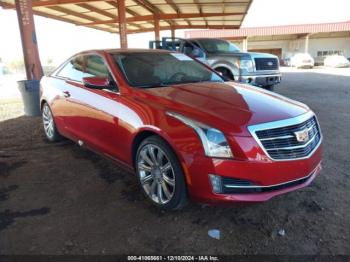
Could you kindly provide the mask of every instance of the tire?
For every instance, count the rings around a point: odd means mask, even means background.
[[[233,75],[231,71],[225,68],[218,68],[214,70],[216,70],[216,71],[221,73],[221,74],[226,80],[233,81],[235,80]]]
[[[48,104],[46,103],[44,103],[42,107],[42,118],[44,130],[45,135],[47,139],[51,142],[55,142],[60,140],[61,138],[60,134],[58,132],[55,124],[53,115],[51,110]]]
[[[160,209],[167,210],[171,210],[180,209],[186,205],[188,201],[186,184],[183,171],[180,163],[171,147],[161,138],[157,136],[150,136],[141,142],[138,148],[135,159],[135,169],[137,174],[141,189],[151,203]]]

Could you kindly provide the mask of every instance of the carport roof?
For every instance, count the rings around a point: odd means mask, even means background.
[[[181,29],[193,28],[196,29],[232,29],[239,28],[253,0],[125,0],[126,7],[127,27],[128,33],[146,32],[155,30],[153,20],[159,18],[160,30]],[[33,0],[33,8],[34,14],[79,25],[93,28],[113,33],[118,33],[117,0]],[[15,9],[14,0],[0,0],[0,6],[6,9]]]

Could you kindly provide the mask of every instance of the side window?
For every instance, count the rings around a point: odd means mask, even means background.
[[[85,70],[84,77],[99,77],[108,78],[109,80],[110,85],[109,89],[113,91],[118,91],[118,88],[109,70],[109,69],[104,60],[101,56],[95,55],[90,55],[86,57],[86,66]]]
[[[85,77],[95,77],[93,76],[100,77],[110,77],[108,68],[105,63],[102,57],[95,55],[91,55],[86,57],[86,64]]]
[[[61,77],[66,78],[72,80],[81,82],[83,77],[84,77],[84,74],[85,60],[83,56],[79,56],[75,57],[71,60],[61,69],[57,75]]]
[[[183,48],[183,53],[185,53],[187,55],[191,55],[194,49],[194,47],[190,42],[186,41],[185,43],[184,41]]]

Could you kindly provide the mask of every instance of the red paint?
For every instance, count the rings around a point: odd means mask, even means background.
[[[85,77],[84,76],[83,81],[84,86],[89,87],[89,86],[94,87],[107,87],[109,84],[109,82],[107,78],[99,77]]]
[[[132,146],[136,136],[145,131],[159,135],[172,147],[185,170],[188,190],[191,197],[200,201],[211,202],[245,201],[252,202],[265,201],[276,195],[288,192],[308,185],[320,171],[321,153],[321,145],[308,159],[287,161],[272,161],[264,153],[246,127],[250,125],[295,117],[311,110],[305,105],[261,89],[235,83],[210,83],[188,84],[180,86],[145,89],[137,89],[130,87],[108,53],[103,51],[87,52],[104,57],[119,88],[119,93],[108,92],[104,90],[86,88],[83,84],[58,78],[54,76],[44,77],[41,83],[42,89],[41,100],[47,101],[52,110],[59,133],[74,140],[83,140],[85,145],[132,168],[133,164]],[[173,117],[167,115],[166,111],[173,111],[221,130],[226,135],[235,159],[216,159],[205,156],[202,144],[194,130]],[[266,193],[220,195],[212,193],[208,173],[229,177],[248,179],[261,186],[275,185],[307,176],[316,171],[304,184]],[[69,97],[63,95],[67,90]]]

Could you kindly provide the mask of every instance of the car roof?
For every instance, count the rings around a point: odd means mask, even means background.
[[[83,54],[96,52],[98,53],[105,52],[110,54],[129,53],[168,53],[172,52],[168,50],[156,49],[147,49],[135,48],[123,49],[119,48],[116,48],[112,49],[95,49],[83,51],[76,54],[77,55],[81,55]]]

